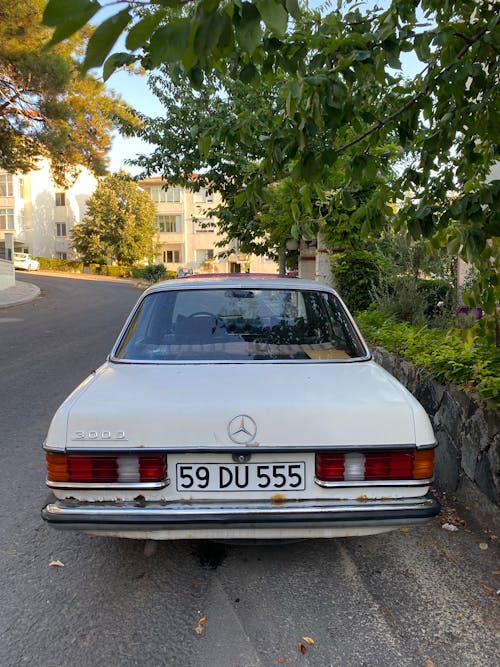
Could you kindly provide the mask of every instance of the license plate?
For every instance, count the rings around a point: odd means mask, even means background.
[[[192,464],[178,463],[176,467],[176,485],[177,491],[270,491],[305,490],[305,462],[288,462],[286,463],[220,463]]]

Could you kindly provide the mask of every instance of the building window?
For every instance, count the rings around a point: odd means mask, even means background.
[[[67,230],[66,223],[56,223],[56,236],[61,237],[66,237],[67,233]]]
[[[215,223],[209,218],[193,218],[193,233],[206,232],[215,232]]]
[[[66,205],[65,196],[65,192],[56,192],[55,195],[55,205],[58,206],[64,206]]]
[[[175,202],[180,202],[180,188],[171,188],[165,189],[160,186],[152,186],[151,189],[151,200],[156,203]]]
[[[182,232],[181,215],[158,215],[156,218],[156,224],[158,228],[161,233],[165,233]]]
[[[56,257],[57,259],[66,260],[67,258],[67,253],[65,252],[56,252]]]
[[[178,250],[168,250],[163,252],[163,262],[166,263],[180,263],[180,251]]]
[[[204,189],[198,190],[200,191],[194,193],[194,202],[197,203],[212,203],[213,201],[213,193],[209,193]]]
[[[14,208],[0,208],[0,230],[15,230],[14,217]]]
[[[9,197],[13,196],[13,178],[12,174],[6,173],[2,173],[4,174],[0,174],[0,196],[5,196]]]
[[[205,262],[205,261],[214,259],[214,250],[212,249],[195,249],[195,261],[200,264]]]

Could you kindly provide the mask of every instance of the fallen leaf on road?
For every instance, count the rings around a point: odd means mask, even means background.
[[[204,631],[204,625],[206,622],[206,617],[201,617],[198,622],[198,624],[195,629],[195,630],[198,635],[202,635]]]
[[[483,583],[481,583],[480,586],[487,595],[493,595],[495,592],[496,591],[492,588]]]
[[[482,550],[487,550],[488,548],[488,544],[483,542],[479,544],[479,548]]]
[[[307,648],[302,642],[298,642],[298,647],[301,654],[304,655],[307,653]]]
[[[493,572],[492,570],[492,575],[500,575],[500,570],[494,570]]]
[[[442,551],[441,554],[444,557],[450,562],[455,563],[453,564],[458,564],[458,562],[455,556],[447,551]]]
[[[284,656],[280,656],[278,659],[278,663],[280,664],[284,664],[285,660],[285,657]]]
[[[401,533],[405,533],[406,534],[410,532],[410,528],[406,527],[402,527],[399,529]]]
[[[472,600],[468,599],[466,601],[470,606],[474,608],[478,607],[478,604]]]
[[[435,663],[430,659],[428,657],[425,661],[425,667],[435,667]]]
[[[306,636],[305,635],[302,639],[308,644],[310,645],[314,645],[315,642],[313,641],[315,640],[310,637]]]
[[[383,613],[386,614],[390,613],[390,609],[386,607],[385,606],[382,610]]]
[[[49,566],[62,567],[64,567],[64,565],[61,561],[57,560],[52,560],[49,564]]]

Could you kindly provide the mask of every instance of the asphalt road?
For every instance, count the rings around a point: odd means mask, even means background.
[[[39,512],[46,498],[42,444],[53,412],[70,390],[104,359],[139,292],[130,285],[113,282],[18,274],[18,279],[39,284],[43,295],[32,303],[0,311],[0,396],[1,424],[0,451],[0,666],[71,667],[103,666],[248,667],[408,666],[437,667],[487,667],[500,664],[499,563],[497,543],[489,534],[469,523],[452,533],[442,529],[440,517],[427,526],[373,537],[307,541],[286,545],[234,546],[188,541],[155,543],[90,537],[81,534],[55,531],[42,522]],[[458,522],[451,509],[446,518]],[[64,567],[49,564],[59,560]]]

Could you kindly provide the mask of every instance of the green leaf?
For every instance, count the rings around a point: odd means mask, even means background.
[[[189,45],[190,23],[190,19],[183,18],[172,22],[166,26],[159,28],[152,36],[150,44],[151,58],[153,67],[157,67],[162,63],[172,63],[181,60]]]
[[[128,8],[111,17],[98,26],[89,40],[83,66],[85,72],[93,67],[101,66],[118,38],[131,19]]]
[[[283,36],[286,32],[288,20],[288,15],[283,5],[275,0],[258,0],[257,5],[263,20],[266,25],[271,31],[279,36]]]
[[[199,138],[199,151],[201,157],[206,157],[208,154],[211,147],[211,135],[208,133],[202,134]]]
[[[300,9],[299,5],[298,0],[286,0],[285,5],[286,5],[286,9],[291,16],[295,19],[299,19],[302,15],[301,9]]]
[[[133,51],[144,45],[166,15],[166,12],[162,10],[147,15],[132,27],[129,32],[126,41],[126,48]]]
[[[242,68],[240,72],[240,79],[243,83],[250,84],[254,80],[258,73],[257,69],[253,63],[249,63]]]
[[[45,47],[48,48],[59,43],[77,32],[89,21],[96,12],[94,8],[89,9],[89,10],[76,17],[58,25],[54,31],[51,39]]]
[[[252,55],[261,42],[262,38],[262,31],[260,23],[260,16],[255,6],[245,1],[240,8],[240,14],[236,14],[234,19],[236,36],[238,43],[242,49],[249,54]]]
[[[213,13],[201,21],[195,32],[194,45],[194,51],[199,56],[209,55],[217,45],[225,24],[223,17],[217,13]]]
[[[136,59],[132,54],[127,53],[123,52],[118,52],[120,53],[115,53],[108,57],[104,64],[103,69],[103,78],[105,82],[114,72],[118,68],[132,64]]]
[[[42,21],[44,25],[54,27],[68,22],[71,20],[80,21],[84,15],[89,17],[79,25],[80,27],[86,23],[88,19],[100,10],[102,5],[96,0],[71,0],[71,3],[66,0],[49,0],[44,11]]]
[[[194,88],[198,90],[202,88],[204,80],[203,70],[198,66],[194,66],[189,70],[188,75],[191,83]]]

